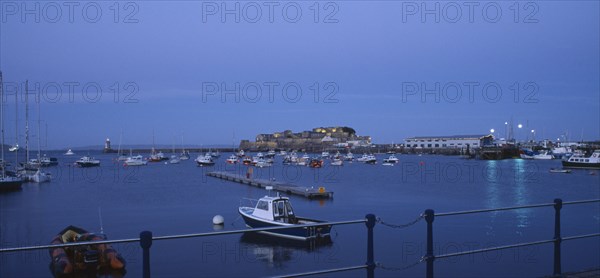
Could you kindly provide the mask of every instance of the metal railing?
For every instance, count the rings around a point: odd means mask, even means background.
[[[560,211],[564,205],[569,205],[593,203],[599,203],[600,199],[564,202],[560,199],[555,199],[553,203],[549,203],[489,209],[436,213],[431,208],[424,211],[423,216],[427,224],[426,254],[421,259],[426,262],[426,277],[433,278],[434,272],[434,260],[479,253],[550,243],[554,243],[554,258],[553,271],[554,275],[562,274],[561,265],[561,243],[564,241],[595,237],[600,236],[598,233],[561,237]],[[521,209],[537,208],[554,207],[555,211],[554,237],[551,239],[520,243],[453,253],[433,255],[433,222],[436,217],[441,217]],[[365,219],[333,222],[325,222],[313,224],[294,225],[282,227],[271,227],[214,232],[159,236],[153,236],[151,231],[141,231],[139,238],[122,239],[58,244],[8,248],[0,248],[0,253],[82,246],[139,242],[143,252],[143,277],[150,277],[150,251],[153,241],[202,237],[247,233],[274,231],[297,228],[305,228],[365,223],[367,228],[367,246],[366,263],[358,265],[299,273],[285,275],[277,277],[294,277],[314,275],[353,270],[366,269],[368,278],[374,278],[374,272],[377,267],[374,256],[373,230],[378,219],[372,214],[367,214]],[[412,221],[413,224],[419,221]]]
[[[426,262],[426,278],[433,278],[434,274],[434,263],[435,259],[439,259],[500,250],[529,246],[550,243],[554,243],[554,251],[553,274],[558,275],[562,274],[561,263],[561,243],[564,241],[594,237],[600,236],[600,233],[596,233],[583,235],[579,235],[567,237],[561,237],[561,218],[560,211],[564,205],[569,205],[593,203],[599,203],[600,199],[563,202],[562,199],[555,199],[553,203],[549,203],[529,205],[509,207],[451,212],[441,213],[436,213],[431,209],[425,210],[424,214],[427,225],[427,232],[426,255],[423,257]],[[554,207],[555,213],[554,237],[551,239],[500,246],[488,248],[452,253],[437,255],[433,255],[433,222],[436,217],[441,217],[480,213],[500,211],[536,208],[541,208],[544,207]]]
[[[151,231],[142,231],[139,238],[94,241],[32,246],[8,248],[0,248],[0,253],[27,251],[45,249],[63,248],[68,247],[126,243],[139,242],[143,252],[143,277],[150,278],[150,251],[153,241],[202,237],[228,235],[233,234],[263,232],[264,231],[274,231],[299,228],[307,228],[325,226],[347,225],[352,224],[365,223],[368,230],[367,262],[361,265],[307,272],[288,275],[280,277],[295,277],[354,270],[363,269],[367,269],[367,276],[371,278],[374,277],[374,270],[376,265],[374,261],[373,246],[373,228],[376,222],[376,217],[372,214],[367,214],[365,219],[345,221],[327,222],[322,222],[314,224],[290,225],[292,226],[258,228],[216,232],[198,233],[174,235],[160,236],[153,236]]]

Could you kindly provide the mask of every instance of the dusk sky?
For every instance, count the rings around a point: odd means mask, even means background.
[[[486,134],[494,127],[496,136],[505,137],[505,122],[512,118],[517,139],[523,140],[534,128],[536,139],[555,139],[567,131],[572,140],[600,140],[600,5],[598,1],[476,2],[340,1],[255,2],[161,1],[135,2],[75,2],[20,2],[1,1],[0,40],[0,68],[4,78],[6,144],[13,144],[15,136],[15,86],[30,82],[30,129],[37,134],[37,111],[34,94],[41,94],[42,132],[50,150],[101,144],[107,136],[116,143],[123,130],[123,144],[151,144],[154,131],[156,144],[180,144],[182,133],[186,145],[231,144],[242,139],[254,140],[255,135],[291,129],[296,132],[322,126],[351,126],[361,135],[371,135],[374,143],[401,143],[406,137],[429,135]],[[24,131],[24,102],[21,98],[18,121],[21,145]],[[423,8],[434,10],[437,3],[439,12],[424,13]],[[239,17],[236,21],[236,3],[239,7]],[[234,11],[223,14],[223,8]]]

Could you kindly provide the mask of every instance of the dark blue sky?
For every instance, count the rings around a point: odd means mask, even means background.
[[[573,140],[600,138],[600,9],[598,1],[561,1],[537,2],[532,6],[519,2],[479,2],[470,8],[466,2],[439,2],[439,23],[433,14],[422,13],[422,8],[434,9],[435,2],[354,1],[348,2],[274,2],[271,18],[266,2],[240,2],[160,1],[121,3],[115,7],[113,2],[82,2],[70,8],[63,2],[36,2],[25,8],[21,2],[2,1],[0,36],[0,65],[5,81],[7,143],[14,141],[14,84],[29,80],[33,89],[37,83],[42,96],[42,129],[48,126],[48,148],[101,144],[108,135],[115,143],[123,129],[123,144],[151,143],[153,129],[159,144],[179,143],[182,133],[186,144],[231,144],[234,134],[236,143],[241,139],[253,139],[256,134],[291,129],[298,132],[320,126],[344,125],[354,127],[360,135],[371,135],[376,143],[399,142],[409,136],[487,133],[493,127],[504,138],[506,122],[512,117],[517,137],[524,139],[531,129],[536,129],[536,139],[554,139],[568,131]],[[239,23],[233,14],[220,14],[223,2],[229,10],[240,4]],[[37,114],[35,105],[30,105],[33,133]],[[24,115],[20,112],[19,123],[23,132]],[[519,130],[515,127],[519,122],[528,127]],[[102,94],[96,95],[95,87],[101,88]]]

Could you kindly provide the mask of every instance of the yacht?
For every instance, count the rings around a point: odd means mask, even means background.
[[[330,153],[327,151],[323,151],[321,155],[322,158],[328,158],[330,157]]]
[[[71,149],[67,149],[69,150],[63,155],[74,155],[75,154]]]

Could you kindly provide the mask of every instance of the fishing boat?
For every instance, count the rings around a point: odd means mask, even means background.
[[[49,252],[52,260],[50,267],[52,274],[56,277],[60,277],[74,275],[78,273],[87,273],[91,271],[106,272],[116,271],[119,272],[124,272],[126,262],[120,254],[108,244],[97,244],[93,245],[84,245],[68,247],[61,247],[51,248]],[[74,226],[68,226],[57,234],[52,240],[51,244],[57,244],[74,243],[106,240],[106,236],[91,233],[84,229]]]
[[[392,163],[392,164],[400,162],[399,161],[399,159],[393,154],[391,154],[388,158],[384,159],[384,163]]]
[[[213,160],[211,155],[209,154],[211,153],[207,153],[207,154],[203,156],[201,155],[198,156],[195,161],[197,162],[198,166],[212,166],[216,163]]]
[[[323,223],[324,221],[300,217],[295,215],[288,197],[278,196],[274,197],[266,196],[259,199],[254,207],[244,206],[239,206],[239,212],[245,222],[247,227],[252,228],[277,227]],[[307,240],[323,238],[330,238],[331,225],[324,225],[314,227],[302,227],[271,231],[261,231],[260,233],[291,239],[300,240]]]
[[[82,167],[93,167],[100,166],[100,161],[92,157],[88,156],[84,156],[75,162],[77,166]]]
[[[231,164],[237,164],[238,162],[238,157],[236,155],[232,154],[226,161],[226,163]]]
[[[76,154],[70,149],[67,149],[69,150],[65,153],[64,154],[64,155],[68,155],[68,156]]]
[[[551,173],[571,173],[571,170],[569,169],[560,169],[552,168],[548,171]]]
[[[600,169],[600,150],[595,150],[590,156],[586,156],[580,153],[576,153],[571,156],[566,160],[562,160],[562,164],[563,168],[570,168],[593,169]]]
[[[124,162],[124,165],[127,166],[140,166],[147,165],[147,161],[145,161],[141,155],[137,155],[135,156],[131,156],[127,158]]]

